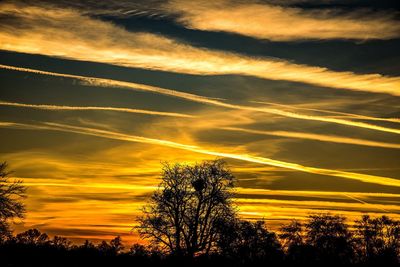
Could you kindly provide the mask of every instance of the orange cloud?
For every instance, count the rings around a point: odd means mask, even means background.
[[[3,127],[10,127],[22,129],[31,129],[50,130],[68,132],[94,136],[118,140],[164,146],[204,154],[250,162],[284,168],[303,172],[344,178],[364,182],[390,186],[400,187],[400,180],[394,178],[372,175],[328,169],[305,166],[299,164],[281,161],[259,156],[254,156],[246,154],[239,154],[220,152],[210,150],[194,145],[188,145],[166,140],[124,134],[105,130],[83,127],[54,123],[45,123],[42,125],[15,123],[10,125],[5,124]]]
[[[291,7],[265,4],[254,1],[244,2],[228,0],[220,0],[212,1],[200,0],[196,1],[170,0],[161,7],[165,12],[178,15],[178,21],[189,28],[211,31],[222,31],[235,33],[259,39],[267,39],[275,41],[290,41],[312,39],[316,40],[339,39],[365,40],[374,39],[392,39],[400,37],[400,26],[393,13],[355,11],[340,15],[337,9],[307,10]]]
[[[396,149],[400,149],[400,144],[388,143],[361,139],[351,138],[339,136],[318,134],[299,132],[277,131],[267,131],[247,129],[240,128],[234,127],[221,127],[221,129],[233,131],[237,131],[242,132],[254,134],[276,136],[304,139],[310,140],[314,140],[326,142],[332,142],[337,143],[358,145],[376,147],[392,148]]]
[[[16,19],[1,24],[0,30],[0,49],[19,52],[45,55],[80,60],[112,64],[122,66],[175,72],[200,75],[219,75],[223,74],[248,75],[273,80],[281,80],[298,82],[339,89],[377,93],[383,93],[400,96],[400,77],[389,77],[378,74],[358,74],[347,71],[335,71],[320,67],[297,64],[285,60],[273,59],[265,57],[251,57],[238,54],[200,48],[183,43],[177,40],[149,33],[130,32],[111,23],[86,16],[77,10],[56,8],[51,6],[42,7],[38,6],[16,5],[5,3],[0,5],[0,14],[5,17],[10,16]],[[20,27],[21,23],[30,27]]]

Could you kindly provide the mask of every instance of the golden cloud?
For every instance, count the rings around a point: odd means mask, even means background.
[[[305,83],[319,86],[377,93],[385,93],[400,96],[400,77],[388,77],[378,74],[357,74],[347,71],[333,71],[325,68],[292,63],[288,61],[261,57],[256,58],[237,54],[195,47],[170,38],[148,33],[130,32],[111,23],[89,17],[82,14],[78,10],[56,8],[51,6],[43,7],[20,4],[2,3],[0,7],[0,16],[14,18],[7,21],[0,26],[0,49],[26,53],[39,54],[72,59],[106,63],[122,66],[175,72],[200,75],[212,75],[229,74],[248,75],[273,80],[281,80]]]
[[[204,0],[191,1],[179,0],[170,0],[162,8],[167,13],[178,14],[178,21],[189,28],[211,31],[221,31],[239,34],[259,39],[267,39],[275,41],[290,41],[312,39],[316,40],[339,39],[365,40],[374,39],[392,39],[400,37],[400,26],[393,13],[374,12],[365,10],[349,12],[340,14],[338,9],[306,10],[299,8],[258,3],[254,1],[246,2],[227,0],[208,1]]]

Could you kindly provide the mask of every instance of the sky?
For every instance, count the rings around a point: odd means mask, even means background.
[[[22,180],[27,187],[26,218],[15,225],[16,233],[34,227],[49,234],[65,236],[77,242],[107,240],[119,235],[130,242],[142,242],[132,228],[141,208],[158,185],[163,162],[193,164],[205,160],[224,159],[237,179],[235,200],[242,218],[250,220],[265,219],[268,227],[274,230],[293,219],[305,220],[309,214],[327,212],[344,215],[351,221],[367,213],[373,216],[386,215],[400,219],[400,13],[397,1],[365,0],[281,0],[261,1],[218,0],[76,1],[0,1],[0,160],[8,162],[14,178]]]

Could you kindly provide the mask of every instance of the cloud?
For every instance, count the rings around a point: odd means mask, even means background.
[[[83,81],[84,83],[92,86],[115,87],[133,90],[139,90],[162,94],[200,103],[227,108],[232,109],[243,110],[266,113],[292,118],[297,119],[333,123],[343,125],[368,129],[397,134],[400,134],[400,129],[391,128],[367,123],[347,120],[339,118],[333,118],[325,116],[308,115],[304,114],[291,112],[274,108],[258,107],[231,104],[214,99],[194,94],[177,91],[175,90],[141,84],[107,79],[83,76],[43,71],[34,69],[17,67],[0,64],[0,68],[17,71],[28,72],[42,75],[46,75],[76,79]]]
[[[0,106],[19,107],[24,108],[28,108],[44,110],[65,111],[83,111],[87,110],[106,111],[111,111],[131,113],[135,113],[151,115],[168,116],[173,117],[177,117],[192,118],[196,116],[186,114],[167,112],[163,112],[147,110],[127,108],[111,107],[86,106],[69,106],[51,105],[39,104],[41,105],[33,104],[29,104],[9,102],[0,101]]]
[[[304,197],[309,196],[317,197],[334,198],[343,198],[340,194],[344,194],[359,198],[363,198],[373,200],[373,198],[380,198],[385,199],[390,201],[395,198],[400,198],[400,194],[387,193],[371,192],[352,192],[330,191],[315,191],[293,190],[276,190],[256,188],[248,188],[238,187],[237,189],[239,193],[246,194],[258,195],[263,196],[275,195],[286,196],[300,196]]]
[[[291,41],[312,39],[317,40],[343,39],[358,40],[380,39],[385,40],[400,37],[400,26],[395,17],[396,13],[378,12],[362,9],[349,12],[341,12],[337,9],[304,9],[293,7],[265,4],[254,1],[249,2],[226,0],[209,1],[205,0],[190,1],[180,0],[170,0],[161,7],[168,14],[178,15],[178,21],[188,28],[211,31],[221,31],[239,34],[259,39],[267,39],[275,41]]]
[[[399,213],[400,211],[398,206],[394,204],[389,204],[385,205],[379,204],[362,203],[358,201],[350,203],[346,202],[315,201],[311,200],[306,200],[302,201],[296,200],[288,200],[266,199],[250,199],[245,198],[241,199],[236,199],[237,203],[241,204],[243,210],[250,208],[256,210],[262,214],[264,210],[256,209],[264,205],[275,207],[283,206],[287,208],[293,207],[301,210],[302,209],[318,210],[321,212],[324,210],[357,211],[372,212],[382,212]],[[318,211],[314,211],[315,214]]]
[[[344,178],[369,183],[373,183],[382,185],[400,187],[400,180],[394,178],[372,175],[328,169],[305,166],[299,164],[281,161],[259,156],[254,156],[246,154],[238,154],[221,152],[210,150],[194,145],[188,145],[161,139],[150,138],[146,137],[125,134],[104,130],[54,123],[45,123],[41,125],[16,123],[10,126],[22,129],[30,129],[49,130],[75,133],[94,136],[111,139],[118,140],[164,146],[203,154],[233,159],[255,163],[289,169],[309,173]],[[5,127],[10,127],[6,125]]]
[[[333,114],[341,116],[347,118],[376,121],[385,121],[395,123],[400,123],[400,118],[385,118],[375,117],[363,115],[355,114],[351,113],[334,111],[322,109],[310,108],[300,106],[292,105],[287,105],[268,102],[257,101],[253,101],[251,102],[262,104],[264,104],[292,109],[315,111],[321,113]],[[339,116],[335,116],[336,118]]]
[[[221,129],[233,131],[237,131],[242,132],[254,134],[276,136],[294,138],[322,141],[325,142],[330,142],[346,144],[377,147],[400,149],[400,144],[380,142],[362,139],[351,138],[339,136],[308,133],[300,132],[276,131],[267,131],[247,129],[234,127],[221,127]]]
[[[130,32],[109,22],[89,17],[77,10],[66,8],[61,9],[50,5],[42,6],[28,6],[22,3],[14,4],[6,2],[0,5],[0,16],[2,20],[0,27],[0,49],[18,52],[45,55],[80,60],[113,64],[121,66],[150,69],[199,75],[220,75],[225,74],[246,75],[273,80],[283,80],[311,84],[324,87],[376,93],[383,93],[400,96],[400,77],[389,77],[378,74],[358,74],[347,71],[335,71],[320,67],[297,64],[288,61],[263,57],[250,57],[242,55],[192,46],[173,39],[154,34],[139,32]]]

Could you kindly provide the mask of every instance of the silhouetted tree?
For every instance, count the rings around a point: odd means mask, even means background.
[[[49,242],[49,239],[47,234],[46,233],[42,233],[37,229],[30,229],[26,231],[16,235],[15,239],[17,243],[28,245],[35,245],[33,246],[43,245]]]
[[[118,236],[116,237],[110,241],[110,246],[112,250],[115,254],[118,254],[122,252],[124,248],[123,243],[122,245],[122,240],[120,236]]]
[[[138,230],[142,237],[147,238],[155,245],[175,255],[183,255],[191,257],[199,253],[207,254],[214,248],[217,240],[216,223],[223,219],[235,218],[235,214],[231,200],[234,183],[234,177],[221,160],[203,162],[193,166],[176,164],[172,166],[168,164],[164,165],[161,181],[159,188],[152,196],[149,205],[143,209],[143,217],[139,220],[140,224]]]
[[[358,246],[356,247],[362,262],[378,263],[383,264],[394,264],[399,263],[400,249],[400,221],[396,221],[384,216],[376,218],[372,218],[365,214],[361,219],[356,221],[354,226],[356,230],[355,233]]]
[[[85,240],[85,241],[79,248],[84,249],[91,250],[89,249],[94,249],[95,247],[95,246],[91,241],[87,240]]]
[[[231,258],[236,255],[236,250],[237,246],[235,245],[240,238],[240,225],[241,221],[237,218],[233,219],[229,218],[225,219],[226,218],[221,218],[215,223],[214,227],[216,228],[217,236],[216,245],[218,249],[218,253],[224,257],[228,257]]]
[[[229,221],[225,221],[225,224],[220,224],[219,235],[217,243],[221,254],[236,261],[240,261],[244,264],[249,263],[265,262],[274,263],[281,259],[283,255],[280,244],[275,233],[267,231],[264,221],[260,221],[252,222],[240,220],[236,220],[235,222]]]
[[[58,236],[54,236],[52,240],[50,242],[51,246],[52,246],[58,249],[68,249],[70,248],[72,244],[71,241],[66,238]]]
[[[112,256],[121,253],[124,248],[123,243],[122,245],[122,240],[120,236],[117,236],[108,243],[106,241],[102,241],[97,247],[100,252],[106,255]]]
[[[311,245],[306,242],[303,223],[295,220],[289,224],[281,227],[279,236],[281,240],[286,253],[286,260],[288,264],[295,265],[305,265],[305,266],[314,264],[316,259],[316,249]]]
[[[17,218],[23,219],[25,211],[24,205],[20,200],[25,197],[25,188],[20,181],[15,180],[11,181],[7,176],[11,173],[7,171],[7,164],[4,162],[0,164],[0,241],[10,236],[11,231],[10,226],[10,220],[14,220],[12,219]]]
[[[333,264],[349,264],[354,257],[353,253],[354,251],[352,235],[345,222],[345,217],[327,214],[321,214],[317,215],[313,215],[309,216],[309,220],[306,226],[307,243],[311,245],[318,251],[318,261]]]
[[[283,251],[274,233],[267,230],[263,221],[257,222],[242,221],[237,218],[230,220],[221,220],[214,225],[217,237],[213,253],[199,255],[186,261],[181,258],[170,257],[154,247],[136,244],[132,246],[129,252],[122,251],[122,240],[118,237],[108,242],[104,241],[99,246],[95,246],[88,240],[82,246],[72,245],[69,240],[61,237],[48,238],[47,234],[41,232],[36,229],[31,229],[6,240],[0,244],[0,266],[30,267],[57,266],[72,266],[81,267],[96,266],[179,266],[185,263],[191,266],[229,266],[233,267],[248,266],[389,266],[399,266],[399,222],[384,216],[376,218],[365,216],[354,224],[354,238],[349,237],[349,231],[342,216],[327,215],[311,215],[303,230],[302,224],[295,221],[288,225],[282,227],[280,235],[281,239],[289,248]],[[342,238],[348,238],[351,246],[343,246]],[[348,249],[354,249],[360,254],[344,253]],[[295,253],[291,252],[290,247],[295,248]]]
[[[131,246],[129,253],[129,255],[136,257],[140,257],[144,258],[149,256],[151,253],[146,246],[139,244],[135,244]]]
[[[283,240],[283,247],[289,250],[291,247],[303,245],[304,244],[303,227],[302,223],[298,221],[294,220],[289,224],[282,227],[280,229],[281,234],[279,234],[280,239]]]

